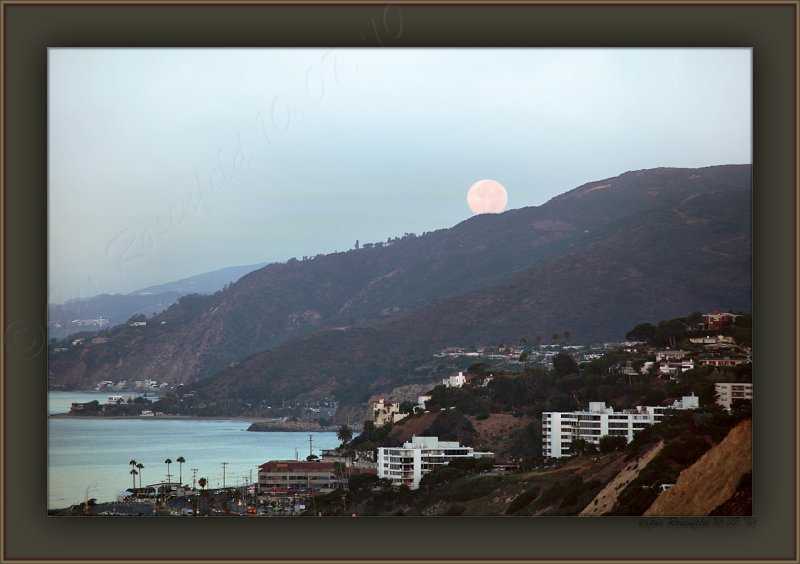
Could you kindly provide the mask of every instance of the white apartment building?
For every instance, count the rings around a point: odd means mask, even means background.
[[[545,412],[542,416],[543,454],[544,458],[559,458],[573,455],[569,447],[573,440],[582,439],[597,446],[602,436],[624,436],[629,444],[633,439],[634,434],[642,430],[648,425],[659,423],[662,419],[667,408],[662,406],[639,406],[635,409],[630,409],[617,412],[611,407],[607,407],[604,402],[589,402],[589,410],[570,412]],[[675,401],[671,407],[673,409],[690,409],[699,406],[698,398],[694,395],[684,397],[679,401]]]
[[[748,400],[752,400],[753,396],[752,383],[716,383],[715,387],[716,403],[730,412],[733,401],[739,399]]]
[[[475,452],[472,447],[461,446],[457,441],[439,441],[438,437],[420,437],[414,436],[410,442],[406,442],[402,447],[378,447],[378,477],[390,479],[394,485],[406,485],[413,489],[417,489],[422,476],[445,465],[456,458],[473,458],[494,457],[494,452]]]

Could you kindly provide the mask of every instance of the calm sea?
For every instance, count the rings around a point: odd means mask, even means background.
[[[174,461],[181,456],[187,461],[182,465],[182,482],[192,486],[193,468],[197,469],[196,478],[206,477],[211,487],[223,486],[223,463],[227,462],[225,470],[225,486],[244,485],[252,477],[255,482],[258,466],[269,460],[304,458],[309,454],[309,434],[312,438],[314,453],[318,455],[320,449],[335,448],[339,443],[335,433],[247,432],[249,422],[234,420],[167,420],[155,418],[128,419],[72,418],[68,419],[48,419],[48,508],[62,508],[84,500],[86,495],[101,502],[114,500],[118,494],[133,485],[129,462],[132,458],[142,464],[142,486],[166,479],[167,465],[163,462],[168,458],[172,460],[168,473],[177,480],[181,468]],[[108,394],[48,392],[49,414],[67,412],[72,402],[86,402],[95,399],[104,403]]]

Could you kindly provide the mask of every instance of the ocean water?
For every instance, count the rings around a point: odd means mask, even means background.
[[[223,462],[227,462],[224,479],[226,486],[242,485],[256,479],[258,465],[273,459],[304,459],[309,453],[309,434],[312,439],[314,453],[318,455],[320,450],[339,446],[334,432],[246,432],[250,422],[235,420],[173,420],[154,418],[126,419],[86,418],[48,419],[48,508],[61,508],[83,501],[86,496],[102,501],[112,501],[123,491],[133,485],[129,462],[132,458],[142,464],[142,486],[166,480],[167,466],[164,462],[168,457],[174,462],[169,467],[170,476],[176,480],[182,471],[182,482],[191,486],[195,467],[197,479],[204,476],[212,487],[221,487],[223,483]],[[48,397],[48,413],[65,413],[72,402],[83,402],[95,399],[104,402],[108,394],[49,392]],[[175,460],[182,456],[186,460],[181,470]]]

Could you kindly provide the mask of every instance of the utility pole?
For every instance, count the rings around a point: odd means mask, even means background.
[[[192,489],[195,490],[196,488],[196,474],[198,471],[198,469],[196,468],[192,468],[191,470],[193,474],[193,484]]]
[[[313,435],[309,434],[308,436],[309,438],[309,457],[313,456]]]
[[[223,470],[223,486],[221,487],[225,488],[226,486],[225,475],[226,477],[226,468],[229,463],[228,462],[225,462],[221,463]]]

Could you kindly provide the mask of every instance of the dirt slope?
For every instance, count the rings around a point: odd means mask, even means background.
[[[621,491],[623,491],[627,485],[637,478],[639,474],[661,451],[664,445],[663,441],[661,441],[636,460],[632,461],[623,468],[616,477],[603,488],[589,505],[581,511],[580,516],[597,516],[602,515],[610,511],[614,506]]]
[[[693,516],[708,515],[716,508],[731,498],[735,493],[743,475],[752,471],[752,421],[747,420],[734,427],[723,441],[703,455],[698,461],[680,474],[675,486],[662,493],[644,514],[646,516]]]

